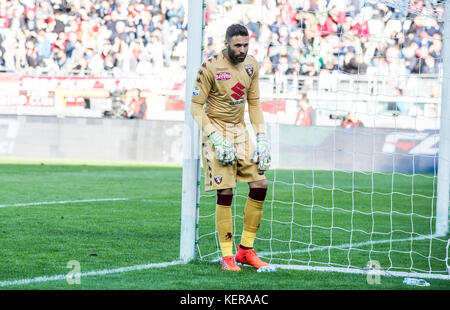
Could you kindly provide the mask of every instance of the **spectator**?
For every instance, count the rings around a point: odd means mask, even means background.
[[[79,75],[82,76],[90,71],[89,69],[88,62],[86,58],[87,57],[84,57],[80,58],[77,64],[72,69],[75,75]]]
[[[345,128],[364,127],[364,125],[360,120],[356,118],[355,114],[353,112],[349,111],[342,121],[341,126]]]
[[[407,73],[411,74],[414,73],[418,73],[418,59],[416,56],[417,43],[413,42],[411,44],[403,49],[402,54],[403,57],[405,62],[404,62]]]
[[[242,23],[244,25],[249,29],[250,33],[255,35],[257,37],[255,38],[259,38],[260,32],[260,23],[253,21],[249,16],[249,12],[245,12],[243,16]]]
[[[421,68],[421,73],[426,74],[435,74],[439,73],[439,69],[437,64],[434,58],[430,55],[426,57],[423,62],[423,66]]]
[[[282,73],[280,74],[286,75],[290,73],[289,70],[289,59],[287,55],[285,54],[284,54],[280,56],[280,58],[279,63],[276,69],[276,71]]]
[[[25,17],[24,21],[25,25],[25,29],[31,31],[36,31],[38,30],[37,23],[37,19],[35,13],[35,11],[31,8],[25,8]]]
[[[432,38],[431,44],[429,48],[429,55],[433,57],[438,65],[440,63],[442,62],[442,50],[443,46],[442,39],[442,34],[440,33],[435,33]]]
[[[344,64],[344,59],[349,56],[345,56],[350,52],[353,54],[356,54],[356,49],[354,45],[354,40],[353,42],[354,37],[352,33],[348,32],[344,35],[344,39],[341,47],[337,54],[338,56],[338,63],[340,68],[342,68]]]
[[[96,12],[98,15],[98,17],[102,19],[110,15],[111,15],[112,11],[113,11],[111,7],[110,2],[106,0],[102,0],[104,1],[101,1],[101,4],[96,11]]]
[[[359,72],[359,67],[358,62],[356,56],[352,51],[348,51],[345,55],[342,68],[343,71],[350,74],[358,74]]]
[[[272,61],[271,63],[270,57],[266,56],[265,56],[262,62],[262,64],[260,70],[260,74],[261,76],[268,75],[274,73],[273,66]]]
[[[75,49],[75,46],[78,38],[77,37],[77,33],[75,32],[71,32],[67,34],[67,35],[64,42],[65,46],[65,50],[67,55],[67,57],[71,58],[72,57],[72,53]]]
[[[281,14],[280,14],[276,16],[275,20],[269,27],[270,31],[279,35],[279,31],[280,27],[285,26],[287,25],[283,22],[283,20]]]
[[[329,10],[328,15],[328,16],[323,23],[319,23],[319,32],[320,30],[322,36],[326,36],[330,34],[337,34],[340,32],[342,25],[345,21],[345,16],[343,12],[338,10],[335,6]]]
[[[160,35],[158,32],[154,32],[152,35],[150,43],[146,45],[147,52],[151,55],[153,67],[161,68],[164,67],[164,47],[162,43]]]
[[[11,19],[10,18],[7,13],[6,7],[5,6],[1,6],[0,9],[0,29],[5,29],[9,28]]]
[[[6,61],[5,58],[5,50],[1,45],[1,44],[3,40],[0,36],[0,69],[4,68],[5,66]]]
[[[53,13],[53,9],[49,1],[38,1],[38,6],[36,9],[36,15],[45,20],[47,20],[52,17]]]
[[[351,27],[351,29],[355,35],[359,38],[364,39],[362,40],[367,41],[370,35],[370,31],[368,21],[364,19],[362,15],[358,13],[355,18]]]
[[[389,69],[389,75],[392,77],[400,78],[398,77],[404,78],[406,75],[407,70],[404,62],[402,58],[401,59],[401,54],[399,45],[394,44],[394,45],[389,46],[386,51],[386,61],[388,65]]]
[[[207,59],[212,56],[216,54],[217,54],[217,47],[214,41],[213,37],[208,37],[208,42],[206,46],[205,53],[205,59]]]
[[[50,23],[54,33],[58,34],[65,31],[65,23],[63,20],[65,16],[61,11],[55,11],[54,13],[54,17],[49,17],[47,22],[48,24]]]
[[[317,46],[313,48],[313,49],[306,57],[306,63],[312,65],[314,68],[314,75],[317,75],[320,70],[322,67],[323,63],[323,59],[321,55],[320,54],[320,48],[321,47]],[[313,74],[308,74],[311,75]]]
[[[338,62],[337,57],[335,57],[332,53],[328,52],[329,53],[326,53],[322,56],[323,62],[322,68],[327,70],[329,71],[333,71],[338,69]]]
[[[288,69],[285,74],[288,75],[292,75],[296,76],[301,74],[301,66],[300,62],[296,60]]]
[[[136,69],[136,73],[140,75],[147,75],[152,73],[153,66],[152,63],[152,58],[150,54],[149,53],[145,53],[145,57],[138,62]]]
[[[130,59],[129,57],[130,65],[130,71],[135,72],[138,64],[142,59],[146,59],[147,57],[147,51],[144,47],[140,40],[134,40],[130,46]]]
[[[129,37],[127,32],[126,31],[126,25],[124,21],[120,20],[119,20],[115,22],[114,23],[114,28],[110,29],[111,28],[107,28],[111,30],[110,42],[114,42],[115,38],[117,37],[121,39],[123,41],[128,44],[129,42]]]
[[[150,43],[151,34],[154,30],[155,28],[153,20],[153,16],[150,10],[142,10],[140,14],[141,19],[140,17],[138,24],[136,26],[136,34],[137,38],[142,40],[145,46],[149,41]]]
[[[301,99],[300,99],[297,104],[298,110],[295,125],[300,126],[311,126],[312,124],[311,116],[312,112],[312,108],[310,104],[309,105],[309,100],[306,94],[303,94]]]
[[[32,68],[35,68],[40,65],[41,59],[38,48],[36,47],[35,40],[34,38],[33,38],[26,41],[26,61],[28,66]]]
[[[70,63],[66,53],[64,49],[57,47],[54,51],[54,60],[56,65],[59,70],[59,71],[67,72],[70,66]]]
[[[124,114],[123,116],[130,119],[146,119],[147,106],[145,98],[141,97],[140,94],[141,93],[139,89],[134,89],[127,91],[126,96],[125,109]]]
[[[42,57],[43,61],[51,57],[51,48],[52,46],[49,40],[45,31],[46,30],[41,29],[38,33],[36,37],[37,37],[36,46],[38,49],[39,53]]]
[[[395,111],[399,112],[404,115],[408,115],[409,107],[409,106],[408,102],[405,101],[404,96],[404,92],[402,88],[396,87],[394,89],[394,95],[396,98],[395,107]]]
[[[168,20],[170,25],[176,27],[177,29],[181,29],[184,23],[184,19],[185,11],[183,4],[178,0],[172,0],[166,13],[167,20]]]

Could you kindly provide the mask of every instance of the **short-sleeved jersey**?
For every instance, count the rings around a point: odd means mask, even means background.
[[[234,64],[227,59],[222,53],[211,57],[203,63],[198,72],[192,97],[192,103],[205,104],[205,112],[209,119],[216,123],[229,123],[233,124],[244,123],[245,102],[255,102],[256,100],[259,105],[259,91],[258,80],[259,70],[257,61],[253,56],[247,55],[245,61],[240,63]]]

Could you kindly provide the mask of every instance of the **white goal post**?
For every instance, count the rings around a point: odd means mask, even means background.
[[[449,210],[450,170],[450,109],[449,105],[450,101],[450,21],[450,1],[446,1],[445,8],[446,15],[444,25],[443,50],[443,69],[441,107],[440,134],[439,152],[438,173],[437,207],[436,222],[436,234],[440,236],[445,236],[449,231]]]
[[[200,164],[200,135],[199,128],[192,116],[190,112],[191,102],[191,96],[198,69],[202,63],[203,37],[203,29],[205,12],[204,8],[205,6],[204,1],[189,0],[189,6],[187,11],[188,19],[187,61],[185,95],[185,108],[183,158],[182,198],[181,219],[180,252],[180,258],[184,261],[189,261],[195,258],[196,230],[198,223],[198,215]]]
[[[450,127],[450,93],[450,13],[444,20],[442,64],[444,69],[440,73],[440,115],[432,135],[439,144],[438,152],[429,158],[436,161],[434,171],[430,175],[414,172],[416,156],[412,155],[413,169],[411,173],[396,170],[395,165],[403,159],[392,151],[392,173],[379,172],[375,161],[383,155],[380,151],[369,154],[362,153],[349,155],[351,163],[341,170],[335,159],[336,155],[343,150],[338,147],[340,135],[335,132],[330,134],[332,126],[313,127],[309,133],[329,135],[332,150],[328,153],[330,171],[329,184],[323,185],[317,177],[323,173],[322,168],[313,171],[309,180],[303,180],[305,168],[286,168],[279,161],[280,143],[293,136],[283,136],[283,130],[293,129],[277,122],[278,116],[273,116],[268,122],[274,161],[272,172],[268,174],[269,191],[264,210],[265,214],[261,226],[265,231],[258,235],[255,243],[264,244],[261,256],[284,269],[328,271],[367,274],[378,257],[385,257],[380,274],[388,276],[416,276],[428,278],[450,279],[449,261],[449,249]],[[187,262],[197,258],[216,262],[220,254],[214,223],[213,208],[216,193],[202,193],[202,176],[200,156],[200,131],[190,112],[192,88],[205,51],[205,9],[207,0],[189,0],[185,103],[183,171],[181,218],[180,259]],[[346,81],[335,79],[332,84],[346,83],[356,88],[346,91],[370,104],[374,100],[384,100],[382,95],[358,93],[359,83],[371,79],[359,75]],[[386,118],[375,111],[366,118],[372,122],[363,132],[369,143],[378,139],[377,118]],[[246,193],[236,191],[233,203],[233,224],[242,222],[242,206]],[[268,101],[277,103],[279,99],[298,101],[303,93],[292,94],[278,89]],[[329,91],[327,99],[331,107],[336,106],[336,102],[347,100],[339,87],[337,92]],[[378,183],[382,179],[391,179],[392,188],[390,193],[379,192]],[[304,85],[318,83],[318,79],[303,76],[292,81]],[[372,161],[372,170],[359,169],[358,160],[364,157]],[[372,185],[371,193],[360,190],[357,183],[362,180]],[[405,179],[411,188],[400,191],[393,184]],[[424,135],[416,118],[414,131],[419,136]],[[278,200],[278,190],[287,192],[287,200]],[[300,194],[309,191],[312,195],[305,201],[299,200]],[[384,1],[386,3],[396,3],[403,9],[408,0],[398,1]],[[419,187],[422,181],[431,188],[424,194]],[[219,37],[215,42],[222,45],[223,33],[208,34]],[[230,17],[223,15],[224,25],[231,24]],[[349,205],[342,207],[339,200],[343,196]],[[394,127],[394,137],[401,134],[401,128]],[[450,12],[450,1],[445,1],[445,12]],[[325,158],[320,152],[328,152],[317,148],[312,151]],[[372,221],[365,226],[358,226],[361,220]],[[204,241],[209,244],[204,251],[199,244]],[[361,256],[367,257],[368,267],[363,265]],[[347,132],[349,139],[355,140],[356,134]],[[266,78],[272,82],[280,77],[275,75]],[[422,215],[421,205],[431,213]],[[391,203],[377,210],[376,204]],[[345,179],[345,186],[339,187],[339,179]],[[401,201],[405,204],[397,209],[396,200]],[[323,202],[322,195],[330,198],[330,202]],[[286,229],[284,235],[278,234],[278,229]],[[308,137],[311,144],[315,144],[314,137]],[[398,265],[402,259],[408,261],[403,265]],[[379,221],[386,221],[386,225],[381,227]],[[378,82],[382,77],[370,77]],[[340,215],[344,220],[344,224],[339,222]],[[318,91],[310,92],[314,98]],[[415,266],[423,260],[423,266]],[[385,141],[385,145],[396,140]],[[218,12],[227,11],[221,7]],[[323,226],[328,220],[330,226]],[[287,175],[289,182],[282,178]],[[342,111],[334,107],[336,113]],[[417,227],[419,222],[424,228]],[[417,246],[424,248],[416,251]],[[320,258],[317,252],[323,252]],[[316,163],[310,162],[311,168]],[[440,265],[435,270],[434,264]]]

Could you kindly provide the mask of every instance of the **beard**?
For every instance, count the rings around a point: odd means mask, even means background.
[[[227,49],[227,51],[228,55],[230,59],[231,59],[233,63],[237,63],[244,62],[244,61],[246,57],[246,53],[238,54],[233,51],[229,46]]]

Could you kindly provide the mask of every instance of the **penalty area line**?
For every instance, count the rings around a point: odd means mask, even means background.
[[[144,270],[156,268],[164,268],[176,265],[185,264],[185,262],[180,260],[175,260],[171,262],[154,263],[131,266],[127,267],[123,267],[112,269],[107,269],[101,270],[84,272],[77,274],[62,274],[50,276],[42,276],[33,278],[25,279],[4,281],[0,281],[0,287],[23,285],[46,282],[53,281],[68,280],[73,279],[74,276],[80,276],[80,279],[84,277],[93,276],[101,276],[105,275],[123,273],[127,272]]]
[[[72,200],[55,201],[43,202],[32,202],[26,203],[6,204],[0,205],[0,208],[12,207],[33,206],[50,205],[63,204],[84,203],[94,202],[111,201],[125,201],[130,200],[127,198],[102,198],[98,199],[94,199]]]
[[[118,198],[117,198],[101,198],[97,199],[93,199],[71,200],[54,201],[42,202],[30,202],[26,203],[6,204],[0,204],[0,208],[15,207],[38,206],[51,205],[66,204],[87,203],[96,202],[119,201],[137,201],[157,203],[166,203],[169,201],[167,200],[143,199]],[[178,201],[171,201],[176,203],[180,201]]]

